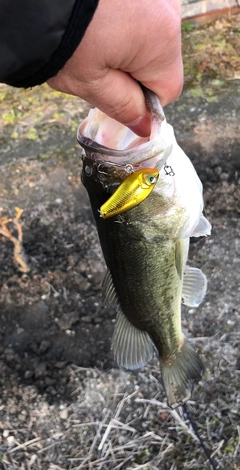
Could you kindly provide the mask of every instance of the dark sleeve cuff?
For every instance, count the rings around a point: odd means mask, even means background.
[[[36,72],[34,74],[19,81],[9,82],[5,82],[15,87],[21,87],[25,88],[32,87],[39,85],[45,82],[50,78],[56,75],[63,67],[67,61],[73,54],[75,50],[81,41],[98,5],[99,0],[76,0],[69,22],[61,42],[59,46],[52,56],[50,60]]]

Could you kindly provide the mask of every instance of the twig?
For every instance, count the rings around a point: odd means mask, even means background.
[[[112,428],[116,429],[120,429],[124,428],[124,430],[127,430],[131,432],[136,432],[136,429],[132,427],[131,427],[127,424],[121,422],[113,418],[112,421]],[[76,428],[90,426],[99,426],[99,422],[88,422],[84,423],[74,424],[70,427],[72,428]],[[109,426],[109,424],[102,424],[101,428],[105,428]],[[104,420],[105,422],[105,419]]]
[[[212,457],[204,442],[199,434],[197,424],[195,420],[192,417],[189,411],[188,411],[186,403],[185,402],[182,406],[184,412],[186,416],[189,420],[193,429],[194,432],[199,441],[200,444],[207,458],[212,470],[217,470],[217,468],[214,461],[213,462]]]
[[[123,460],[120,464],[116,466],[114,470],[120,470],[124,464],[125,464],[130,460],[132,459],[132,455],[129,456]]]
[[[187,433],[191,435],[194,440],[198,442],[198,439],[194,433],[186,424],[176,411],[176,410],[171,408],[166,404],[157,400],[137,399],[136,398],[136,402],[143,403],[149,403],[153,405],[161,406],[165,412],[167,410],[168,413],[172,415],[172,416],[182,427]]]
[[[223,445],[225,441],[224,440],[220,441],[220,442],[216,450],[211,454],[211,458],[213,458],[214,455],[220,450]]]
[[[117,406],[117,410],[115,414],[114,419],[116,420],[120,414],[123,406],[126,401],[131,398],[139,392],[136,391],[134,392],[121,400]],[[103,446],[113,426],[113,419],[111,419],[102,438],[100,445],[99,443],[98,449],[100,452],[103,448]]]
[[[235,459],[238,453],[238,450],[240,446],[240,426],[237,426],[238,434],[238,443],[234,452],[234,457]]]
[[[0,234],[11,241],[14,246],[14,261],[20,266],[19,269],[21,272],[26,273],[30,271],[30,268],[27,263],[24,251],[22,244],[22,228],[19,219],[21,217],[23,210],[15,206],[15,212],[16,212],[15,216],[13,220],[6,217],[0,218]],[[12,235],[11,231],[6,226],[9,222],[13,222],[13,223],[17,229],[18,234],[18,238]],[[0,208],[0,211],[2,211],[2,208]]]
[[[99,427],[96,434],[94,438],[88,454],[88,455],[83,461],[77,468],[79,470],[85,466],[85,463],[89,461],[89,460],[92,456],[93,451],[96,445],[96,443],[100,436],[100,433],[105,422],[108,418],[110,413],[110,411],[109,409],[103,421],[101,423],[100,421]]]
[[[41,439],[42,438],[39,437],[35,438],[24,443],[18,445],[12,449],[8,451],[8,455],[9,454],[13,453],[20,449],[27,447],[28,447],[33,444],[40,441]]]
[[[63,444],[61,443],[65,441],[60,440],[62,441],[56,441],[43,448],[38,450],[37,453],[38,454],[44,453],[45,451],[50,449],[51,448],[57,446],[55,445]]]

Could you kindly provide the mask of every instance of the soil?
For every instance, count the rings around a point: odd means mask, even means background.
[[[208,461],[193,431],[191,422],[182,409],[172,411],[167,407],[156,357],[144,370],[134,374],[119,370],[114,362],[111,351],[111,339],[116,315],[114,310],[101,308],[101,281],[106,269],[86,192],[81,183],[81,150],[76,141],[76,128],[90,107],[80,100],[54,92],[44,86],[24,91],[1,85],[0,179],[0,228],[7,228],[17,239],[19,234],[13,221],[16,207],[24,209],[19,221],[23,232],[23,249],[28,272],[22,272],[14,259],[13,242],[6,235],[0,238],[0,377],[1,389],[0,412],[0,468],[29,470],[78,469],[155,469],[170,470],[215,468]],[[211,76],[220,60],[220,52],[214,55],[214,63],[202,62],[198,46],[204,43],[208,29],[210,56],[217,36],[226,41],[239,28],[240,14],[236,13],[204,25],[184,27],[185,61],[188,67],[189,45],[197,72],[186,72],[186,87],[179,100],[166,108],[167,119],[173,126],[179,143],[191,159],[203,183],[206,214],[213,226],[212,236],[203,240],[192,240],[189,263],[201,268],[208,277],[208,294],[198,310],[183,309],[182,328],[197,348],[206,366],[205,377],[195,388],[188,406],[217,469],[240,469],[240,350],[239,346],[240,332],[240,168],[239,147],[240,84],[235,61],[225,59],[226,75],[221,65],[219,75]],[[235,58],[236,40],[231,50]]]

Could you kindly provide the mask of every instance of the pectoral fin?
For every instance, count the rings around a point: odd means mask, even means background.
[[[207,287],[207,279],[200,269],[186,266],[184,272],[182,292],[182,304],[192,307],[197,307],[202,301],[206,293]]]
[[[185,241],[179,240],[175,243],[175,265],[180,279],[182,279],[183,275],[183,270],[184,262],[183,258],[184,254],[183,249],[183,242]]]
[[[120,367],[132,370],[139,369],[145,366],[145,364],[149,362],[153,356],[154,348],[152,341],[147,332],[140,330],[130,323],[126,316],[120,311],[117,316],[115,328],[112,340],[112,347],[114,358]]]

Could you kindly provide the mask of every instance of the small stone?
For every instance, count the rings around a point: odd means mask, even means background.
[[[41,363],[35,368],[34,373],[35,377],[38,378],[45,376],[46,372],[46,365],[45,363]]]
[[[73,330],[67,329],[66,332],[67,335],[72,337],[75,336],[76,332]]]
[[[95,325],[96,323],[96,325],[102,322],[102,318],[100,316],[95,316],[97,317],[94,317],[93,321]]]
[[[5,357],[7,362],[11,362],[15,361],[16,357],[16,355],[13,349],[11,348],[6,348],[5,351]]]
[[[18,414],[18,417],[19,421],[24,422],[26,419],[26,415],[22,413]]]
[[[13,405],[9,407],[9,413],[13,415],[17,413],[18,411],[18,410],[17,406]]]
[[[39,350],[40,353],[44,353],[48,350],[50,346],[50,342],[45,340],[43,340],[40,345]]]
[[[66,363],[65,361],[59,361],[55,363],[55,367],[59,369],[61,369],[65,367]]]
[[[91,323],[91,319],[89,317],[85,316],[83,316],[82,318],[81,316],[81,320],[80,318],[81,322],[86,323]]]
[[[56,382],[56,380],[49,377],[46,377],[45,382],[46,386],[51,386],[55,384]]]
[[[32,377],[33,375],[33,371],[27,370],[24,375],[24,378],[27,379]]]
[[[67,409],[63,409],[60,413],[60,415],[59,415],[62,420],[66,420],[68,417],[68,411]]]
[[[13,447],[15,443],[15,439],[14,436],[8,436],[7,439],[7,443],[9,447]]]

